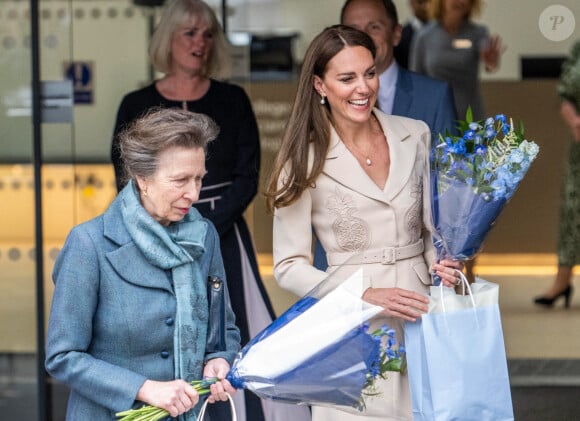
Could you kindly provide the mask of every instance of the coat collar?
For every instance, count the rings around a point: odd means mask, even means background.
[[[404,187],[412,173],[415,162],[416,148],[409,149],[409,145],[404,142],[412,136],[410,132],[398,118],[383,113],[375,107],[373,111],[378,119],[386,136],[390,154],[390,170],[385,189],[381,190],[369,177],[354,156],[350,153],[333,128],[331,130],[331,135],[329,151],[327,155],[323,173],[334,179],[339,183],[368,197],[387,203],[393,200]]]
[[[158,288],[173,292],[168,276],[165,271],[152,265],[147,261],[145,257],[136,246],[125,227],[122,218],[120,206],[121,206],[121,201],[118,195],[111,205],[103,215],[103,226],[104,237],[111,241],[118,246],[111,251],[105,253],[106,258],[111,264],[119,276],[126,281],[136,285],[152,288]]]

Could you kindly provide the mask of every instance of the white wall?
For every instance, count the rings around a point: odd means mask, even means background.
[[[491,76],[484,76],[494,79],[518,79],[520,74],[519,61],[521,55],[567,55],[574,39],[580,37],[580,0],[489,0],[485,3],[482,15],[478,21],[488,26],[491,32],[501,35],[507,47],[500,70]],[[300,31],[302,35],[295,45],[295,51],[298,58],[302,57],[311,39],[324,27],[338,22],[342,0],[230,0],[230,16],[228,21],[229,29],[235,30],[273,32],[277,31],[288,32]],[[545,8],[555,4],[566,6],[575,15],[576,25],[575,33],[569,39],[559,42],[550,41],[541,34],[538,23],[540,15]],[[408,0],[394,0],[402,23],[409,17]]]

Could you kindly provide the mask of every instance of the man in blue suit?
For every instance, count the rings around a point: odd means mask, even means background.
[[[447,83],[409,71],[398,66],[394,58],[394,47],[400,42],[402,29],[398,21],[398,14],[395,6],[391,0],[346,0],[342,8],[340,17],[341,23],[366,32],[372,39],[377,49],[375,61],[380,83],[378,99],[378,107],[385,113],[417,119],[426,122],[433,134],[433,141],[436,141],[438,133],[455,132],[456,116],[451,89]],[[327,268],[326,254],[320,243],[316,241],[314,260],[314,266],[323,271]]]
[[[394,47],[399,44],[402,32],[396,8],[392,0],[348,0],[344,3],[341,13],[341,23],[356,28],[365,32],[372,38],[377,49],[376,66],[380,81],[379,96],[379,107],[384,112],[395,115],[399,115],[425,121],[433,133],[444,133],[446,129],[451,132],[455,130],[456,118],[451,89],[447,83],[412,72],[398,66],[394,58]]]

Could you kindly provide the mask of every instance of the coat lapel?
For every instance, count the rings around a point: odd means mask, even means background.
[[[404,143],[411,135],[405,126],[396,118],[387,115],[376,109],[374,111],[385,133],[389,146],[391,163],[389,176],[383,192],[369,177],[353,155],[349,151],[339,137],[334,129],[331,130],[331,137],[330,146],[323,171],[327,175],[346,187],[370,198],[387,203],[393,200],[404,187],[412,172],[415,161],[416,149],[411,149]]]
[[[334,128],[332,128],[330,146],[329,150],[323,170],[325,174],[344,186],[359,193],[379,201],[385,201],[385,197],[383,192],[379,188],[368,176],[355,158],[340,139]]]
[[[407,184],[414,169],[417,151],[414,142],[411,141],[411,134],[400,119],[383,113],[376,113],[377,117],[382,126],[387,138],[389,144],[390,160],[390,170],[384,193],[387,200],[392,201],[401,191]]]
[[[120,206],[119,200],[115,200],[109,209],[105,212],[103,220],[104,226],[104,236],[119,246],[119,247],[104,254],[119,276],[126,281],[143,287],[163,289],[173,293],[168,277],[163,269],[154,266],[146,260],[145,256],[140,252],[132,240],[124,226],[119,206]],[[167,279],[167,283],[159,281]]]

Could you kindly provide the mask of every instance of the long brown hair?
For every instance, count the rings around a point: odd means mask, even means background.
[[[335,25],[325,29],[315,37],[306,51],[300,75],[296,96],[278,153],[267,186],[266,194],[268,208],[272,213],[275,208],[288,206],[298,199],[308,187],[314,185],[316,179],[322,171],[330,142],[330,109],[328,104],[321,105],[320,98],[314,87],[314,75],[323,78],[326,72],[328,63],[334,56],[347,47],[361,46],[369,50],[375,59],[376,51],[373,41],[366,33],[344,25]],[[311,143],[314,151],[311,170],[309,168],[309,147]],[[285,170],[288,174],[282,175]]]

